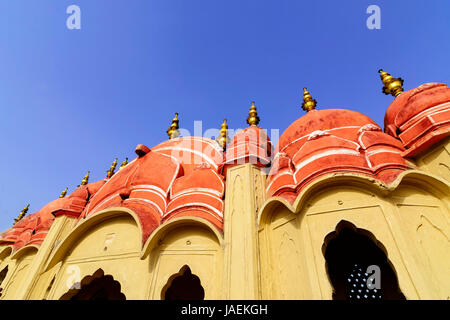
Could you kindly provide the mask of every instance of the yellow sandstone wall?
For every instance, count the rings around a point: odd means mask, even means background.
[[[450,138],[448,138],[443,141],[439,143],[430,150],[424,154],[417,157],[416,162],[419,168],[425,171],[450,181]]]
[[[386,251],[389,260],[396,272],[400,288],[407,299],[448,299],[450,292],[448,275],[450,270],[448,207],[448,186],[446,194],[429,185],[430,180],[413,180],[412,186],[406,182],[393,191],[384,191],[350,178],[346,180],[336,177],[317,182],[304,193],[292,207],[287,206],[281,202],[268,206],[261,218],[259,235],[261,246],[260,252],[262,265],[263,283],[263,298],[272,299],[331,299],[333,290],[327,274],[324,252],[326,245],[325,239],[341,221],[347,221],[373,235],[373,240],[380,242]],[[433,190],[434,193],[422,191],[426,189]],[[441,181],[434,182],[441,185]]]
[[[162,299],[166,290],[175,276],[180,274],[184,266],[188,266],[193,274],[199,277],[205,292],[205,299],[222,299],[222,273],[223,255],[222,248],[216,236],[210,231],[202,227],[188,225],[186,226],[180,225],[163,235],[159,241],[157,246],[150,255],[149,268],[149,272],[151,275],[151,283],[149,280],[149,294],[144,298],[155,299]]]
[[[402,174],[390,187],[380,185],[369,179],[350,174],[324,176],[304,189],[293,205],[278,197],[265,200],[265,177],[257,167],[247,164],[229,168],[227,172],[225,206],[225,228],[223,234],[208,222],[196,217],[177,218],[167,222],[155,230],[146,243],[142,245],[142,233],[137,217],[130,209],[110,208],[79,222],[74,218],[57,217],[40,249],[30,247],[14,252],[7,245],[0,246],[0,271],[8,264],[9,271],[1,286],[3,293],[1,299],[58,299],[69,291],[71,285],[101,269],[121,284],[121,292],[129,299],[161,299],[172,280],[189,266],[193,274],[199,277],[207,299],[331,299],[333,289],[328,277],[324,253],[329,235],[336,231],[336,226],[342,221],[347,221],[359,229],[367,231],[373,241],[379,241],[396,273],[400,288],[407,299],[450,299],[450,255],[449,182],[435,175],[445,176],[441,162],[449,166],[448,141],[416,161],[430,174],[417,170]]]

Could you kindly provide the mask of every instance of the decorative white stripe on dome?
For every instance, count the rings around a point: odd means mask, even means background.
[[[336,139],[344,141],[354,145],[355,147],[355,152],[357,152],[360,150],[361,146],[356,142],[351,140],[336,136],[332,135]],[[306,145],[306,143],[302,145],[293,156],[292,159],[295,159],[300,152],[302,152],[303,149]],[[345,148],[340,148],[338,149],[343,149],[346,150]],[[338,150],[337,149],[333,149],[336,150]]]
[[[214,160],[209,157],[208,157],[203,153],[199,151],[190,149],[189,148],[175,147],[166,147],[162,148],[156,149],[154,151],[158,152],[159,151],[164,151],[173,150],[189,152],[201,156],[199,157],[203,158],[211,164],[216,170],[218,169],[218,165],[216,164]],[[196,164],[194,163],[186,163],[189,164]]]
[[[309,136],[311,134],[309,133],[292,141],[285,146],[284,146],[282,150],[278,150],[281,152],[282,152],[291,145],[302,139],[303,139]],[[322,131],[330,132],[336,130],[346,129],[355,128],[359,128],[363,126],[345,126],[343,127],[335,128],[324,130]],[[281,140],[281,137],[280,138]]]
[[[209,205],[204,203],[192,202],[190,203],[186,203],[171,210],[165,214],[164,213],[164,217],[177,210],[180,208],[192,206],[196,206],[205,207],[216,213],[219,216],[223,218],[223,213],[215,208]]]
[[[158,209],[158,213],[159,211],[161,218],[164,214],[162,210],[158,204],[157,204],[153,201],[147,199],[137,198],[129,198],[123,201],[126,202],[131,202],[135,201],[138,202],[143,202],[151,204]]]
[[[216,220],[222,223],[223,223],[223,218],[219,217],[215,215],[203,208],[198,208],[197,206],[196,210],[199,211],[207,213],[210,217],[212,217]],[[170,217],[175,217],[183,212],[184,211],[179,211],[181,212],[177,212]]]
[[[166,197],[168,193],[161,188],[153,185],[135,185],[132,190],[134,191],[138,191],[135,189],[145,189],[157,191],[162,197]]]
[[[357,151],[341,148],[339,149],[334,149],[328,150],[318,154],[311,156],[307,159],[295,165],[296,169],[294,173],[294,179],[297,184],[299,182],[295,180],[295,176],[300,169],[310,163],[320,158],[333,155],[351,155],[360,156],[361,154]]]
[[[367,152],[368,157],[369,156],[380,153],[394,153],[401,154],[402,152],[402,151],[394,149],[390,149],[383,148],[379,149],[373,150]]]
[[[288,175],[292,177],[293,177],[293,173],[289,171],[283,173],[278,175],[278,174],[274,177],[272,181],[270,182],[266,188],[266,191],[268,191],[272,185],[277,179],[278,181],[278,178],[284,176],[284,175]]]
[[[148,192],[156,195],[163,200],[165,208],[167,207],[167,202],[166,197],[165,197],[157,192],[154,191],[156,190],[144,189],[133,189],[132,191],[144,192]]]
[[[325,136],[329,136],[330,134],[329,132],[320,130],[317,130],[309,134],[307,141],[314,140],[320,137]]]
[[[112,199],[117,196],[119,196],[119,193],[114,193],[99,203],[90,210],[89,209],[89,205],[86,209],[86,214],[89,214],[91,212],[95,212],[96,209]]]
[[[209,196],[213,196],[211,194],[215,195],[216,196],[220,199],[222,195],[222,193],[217,191],[218,190],[207,188],[188,188],[190,189],[185,189],[177,194],[171,198],[171,201],[177,199],[177,198],[186,194],[200,194]]]
[[[372,124],[367,124],[363,126],[358,130],[358,132],[359,134],[366,131],[382,131],[380,127],[376,125]]]
[[[178,176],[181,165],[179,161],[174,157],[172,155],[168,155],[163,153],[157,153],[163,156],[171,158],[176,165],[177,166],[175,172],[169,185],[167,191],[164,192],[168,193],[171,189],[172,187],[174,182],[177,177]]]
[[[447,107],[450,107],[450,102],[446,102],[439,104],[430,108],[423,110],[401,125],[398,125],[398,121],[397,121],[400,114],[399,112],[395,117],[394,121],[394,125],[399,128],[403,128],[412,126],[414,124],[420,120],[424,117],[431,114],[436,114],[442,112],[448,111]]]

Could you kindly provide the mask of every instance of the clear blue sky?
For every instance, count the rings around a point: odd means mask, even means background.
[[[10,227],[14,219],[28,202],[31,214],[53,199],[68,185],[70,193],[79,184],[87,170],[91,170],[91,181],[104,178],[113,158],[135,157],[134,148],[139,142],[151,147],[166,139],[166,132],[175,111],[180,113],[180,126],[192,130],[194,120],[203,120],[203,128],[219,127],[225,116],[232,128],[244,128],[251,99],[256,101],[263,128],[283,130],[304,113],[300,107],[301,90],[306,85],[318,103],[318,108],[347,108],[364,113],[383,126],[384,113],[392,98],[381,93],[381,85],[377,71],[380,67],[394,75],[405,78],[405,90],[427,82],[450,82],[450,0],[413,1],[317,0],[311,1],[289,0],[69,0],[1,0],[0,5],[0,153],[0,231]],[[71,3],[81,7],[81,30],[68,30],[66,26],[66,9]],[[366,26],[366,9],[371,3],[381,7],[381,30],[369,30]]]

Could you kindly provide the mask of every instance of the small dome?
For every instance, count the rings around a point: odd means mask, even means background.
[[[251,126],[237,132],[227,147],[226,152],[225,165],[249,163],[253,163],[260,166],[266,166],[270,164],[272,147],[270,140],[265,130],[255,125],[251,125]]]
[[[55,218],[51,213],[65,201],[65,198],[59,198],[50,202],[36,212],[26,216],[15,224],[8,230],[4,233],[0,239],[0,243],[3,242],[13,244],[15,251],[29,244],[39,245],[42,243],[50,228]]]
[[[391,103],[386,112],[385,117],[385,132],[388,134],[401,140],[403,145],[407,150],[404,155],[409,158],[416,155],[429,147],[448,135],[450,115],[450,89],[446,84],[440,83],[426,83],[414,89],[402,93]]]

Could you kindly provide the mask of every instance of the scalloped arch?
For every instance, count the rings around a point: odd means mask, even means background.
[[[89,217],[85,220],[81,221],[62,241],[57,248],[51,255],[44,269],[46,271],[55,265],[64,258],[67,252],[73,243],[78,239],[83,236],[85,232],[93,227],[113,218],[124,216],[131,216],[134,220],[139,230],[139,238],[142,239],[143,231],[139,219],[136,214],[131,210],[127,208],[119,207],[113,207],[100,211]]]

